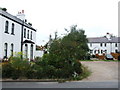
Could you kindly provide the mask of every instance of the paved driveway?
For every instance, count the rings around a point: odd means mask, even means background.
[[[118,81],[118,62],[114,62],[110,61],[112,62],[100,61],[82,61],[81,63],[88,67],[89,69],[89,71],[90,69],[92,73],[88,78],[81,80],[84,81],[95,81],[93,82],[97,81],[99,82],[100,81]]]

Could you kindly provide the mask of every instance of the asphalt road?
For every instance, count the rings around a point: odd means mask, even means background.
[[[83,82],[77,81],[79,82],[75,81],[77,82],[67,82],[63,83],[51,82],[4,82],[3,81],[2,88],[118,88],[118,82],[113,82],[115,81],[111,82]]]

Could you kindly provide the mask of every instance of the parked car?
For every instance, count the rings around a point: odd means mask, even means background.
[[[113,60],[113,56],[110,54],[106,54],[106,59],[109,60]]]

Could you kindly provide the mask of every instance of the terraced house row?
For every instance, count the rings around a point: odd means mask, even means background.
[[[99,55],[102,54],[100,55],[105,54],[116,53],[120,52],[120,37],[111,36],[110,32],[109,34],[108,32],[105,36],[101,37],[94,37],[88,38],[88,45],[90,49],[90,52],[92,55],[99,54]]]
[[[5,11],[1,9],[0,10],[0,56],[1,60],[3,58],[10,58],[8,57],[13,56],[14,52],[23,52],[24,56],[22,57],[27,58],[30,60],[30,59],[34,59],[34,53],[36,49],[36,29],[34,29],[30,23],[28,24],[26,19],[25,18],[24,10],[23,10],[20,12],[15,16],[12,15]]]

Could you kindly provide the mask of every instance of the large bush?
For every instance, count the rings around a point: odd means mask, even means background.
[[[15,55],[14,57],[10,57],[9,62],[7,64],[3,64],[2,67],[2,74],[3,78],[9,78],[16,79],[24,77],[26,77],[26,74],[30,67],[30,63],[29,65],[30,62],[24,59],[21,59],[21,53],[20,52],[16,54]]]
[[[69,78],[74,76],[74,74],[76,74],[80,75],[82,72],[81,63],[77,60],[82,60],[86,58],[86,56],[88,53],[89,49],[87,43],[88,41],[85,34],[84,30],[77,29],[77,28],[76,24],[75,26],[72,26],[69,32],[70,33],[68,33],[62,38],[57,38],[57,37],[53,40],[52,40],[48,50],[49,50],[49,54],[43,56],[43,61],[47,61],[48,66],[49,65],[52,65],[56,70],[55,74],[56,76],[54,77],[65,78]]]
[[[8,63],[6,64],[2,64],[2,78],[10,78],[12,75],[13,70],[12,66]]]

